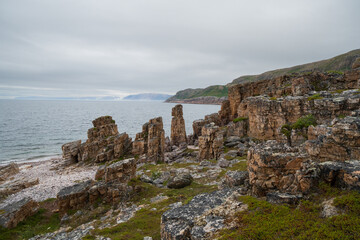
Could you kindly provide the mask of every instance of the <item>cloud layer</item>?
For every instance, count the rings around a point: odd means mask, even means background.
[[[204,0],[191,1],[187,0],[133,0],[129,1],[103,0],[52,1],[42,0],[1,0],[0,8],[0,98],[10,98],[18,96],[60,96],[64,97],[113,95],[118,96],[141,92],[174,93],[180,89],[203,87],[216,84],[225,84],[242,75],[261,73],[265,71],[328,58],[359,47],[360,32],[358,28],[360,1],[354,0],[311,0],[294,1],[278,0],[274,1]]]

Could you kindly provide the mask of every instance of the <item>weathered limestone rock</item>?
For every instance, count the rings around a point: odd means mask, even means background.
[[[309,74],[298,74],[286,75],[276,78],[263,80],[255,82],[251,82],[230,86],[228,92],[228,96],[231,113],[229,117],[231,121],[239,116],[239,106],[242,101],[249,97],[261,95],[267,95],[274,98],[279,98],[285,96],[298,96],[307,94],[311,91],[333,90],[340,89],[355,89],[360,87],[360,70],[356,69],[343,74],[323,73],[314,72]]]
[[[131,150],[132,141],[126,133],[119,134],[117,127],[114,120],[109,116],[105,116],[97,118],[92,122],[94,127],[88,130],[88,138],[86,142],[82,144],[80,140],[64,144],[62,148],[63,152],[63,158],[70,161],[74,162],[83,161],[92,161],[99,162],[110,161],[121,157],[132,151]]]
[[[81,140],[77,140],[77,141],[70,142],[63,145],[62,146],[62,150],[63,154],[62,156],[65,161],[75,163],[79,161],[79,153],[81,149]]]
[[[228,100],[226,100],[222,102],[221,106],[221,110],[219,112],[219,116],[221,123],[221,125],[225,125],[229,123],[230,122],[231,110],[230,105],[230,101]]]
[[[89,195],[88,191],[90,188],[94,183],[94,181],[90,180],[88,181],[76,184],[72,186],[66,187],[61,190],[60,191],[57,196],[59,209],[60,213],[65,213],[67,210],[72,209],[78,209],[84,207],[89,201]]]
[[[236,136],[241,138],[247,136],[248,130],[248,119],[244,119],[243,121],[231,122],[226,125],[226,133],[227,137],[234,136]]]
[[[212,239],[212,236],[219,230],[226,226],[225,219],[230,216],[231,216],[237,212],[247,209],[248,206],[236,200],[239,195],[234,189],[229,188],[206,194],[201,194],[194,197],[188,204],[168,210],[161,216],[161,239],[167,240],[184,239]]]
[[[135,177],[136,171],[136,160],[133,158],[130,159],[128,159],[120,161],[110,165],[105,168],[104,178],[106,183],[107,182],[116,181],[122,183],[127,183],[131,178]]]
[[[172,145],[180,146],[182,144],[186,144],[187,141],[185,127],[185,122],[183,116],[183,108],[181,104],[179,104],[172,108],[172,113],[171,132],[171,141]]]
[[[308,156],[297,150],[298,149],[291,148],[275,141],[269,141],[255,146],[249,149],[248,160],[249,181],[252,188],[252,194],[259,196],[265,196],[270,191],[274,192],[278,191],[282,193],[289,193],[293,194],[300,193],[305,193],[309,191],[312,186],[317,182],[318,174],[316,164],[308,159]]]
[[[0,182],[2,181],[6,181],[9,177],[18,173],[19,173],[19,168],[17,164],[15,163],[11,163],[9,164],[4,166],[0,166]]]
[[[213,123],[205,125],[202,129],[202,133],[200,137],[199,138],[199,158],[200,160],[207,159],[218,159],[220,153],[223,146],[224,138],[224,132],[220,130],[220,128]]]
[[[334,95],[324,92],[319,95],[318,99],[313,100],[309,100],[307,96],[286,97],[273,100],[271,98],[263,96],[254,97],[250,97],[246,99],[239,104],[238,115],[242,117],[248,117],[249,125],[248,133],[249,137],[266,140],[272,139],[283,140],[284,137],[280,130],[284,124],[296,122],[300,117],[312,114],[316,119],[318,123],[328,123],[334,118],[340,115],[348,115],[353,111],[359,108],[360,104],[360,94],[357,94],[357,90],[350,90]]]
[[[309,127],[309,132],[310,140],[305,143],[305,149],[310,156],[313,160],[321,162],[328,161],[340,161],[342,162],[348,160],[360,160],[360,117],[347,117],[343,119],[335,119],[332,123],[332,127],[327,127],[322,125],[314,127]]]
[[[191,184],[193,179],[191,175],[187,173],[183,174],[181,174],[177,176],[173,177],[175,178],[170,179],[167,185],[168,188],[172,188],[177,189],[185,187],[190,185]]]
[[[351,189],[360,191],[360,160],[353,160],[355,161],[337,162],[333,162],[329,161],[325,162],[319,164],[321,172],[321,178],[328,183],[334,186],[344,189]]]
[[[165,142],[165,131],[164,133],[162,118],[158,116],[158,118],[151,119],[148,123],[144,124],[142,132],[137,134],[135,140],[133,144],[133,151],[132,151],[134,155],[139,155],[146,154],[146,160],[149,162],[164,162]]]
[[[266,200],[271,203],[278,204],[286,204],[293,205],[297,204],[301,200],[303,196],[301,194],[299,195],[294,195],[286,193],[273,192],[269,192],[266,196]]]
[[[30,198],[23,198],[22,200],[12,203],[4,207],[4,208],[0,210],[0,226],[4,227],[5,228],[12,228],[16,227],[18,223],[24,220],[25,218],[30,216],[34,214],[38,209],[38,203],[34,201]]]

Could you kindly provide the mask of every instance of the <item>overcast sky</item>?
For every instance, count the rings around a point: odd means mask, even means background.
[[[255,0],[251,1],[229,0],[75,0],[0,0],[0,98],[11,98],[19,96],[58,96],[67,97],[90,96],[121,96],[134,93],[147,92],[172,94],[186,88],[195,88],[218,84],[225,84],[242,75],[262,73],[266,71],[325,59],[360,47],[360,0],[354,0]]]

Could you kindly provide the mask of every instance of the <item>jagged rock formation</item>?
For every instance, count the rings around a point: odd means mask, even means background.
[[[360,70],[354,70],[353,71],[347,72],[343,75],[337,74],[312,73],[292,76],[288,75],[256,82],[234,85],[229,88],[229,98],[231,114],[230,117],[231,120],[243,115],[242,112],[244,108],[239,109],[239,105],[246,99],[249,97],[261,95],[266,95],[273,98],[278,98],[286,96],[301,96],[313,91],[317,91],[326,90],[330,91],[338,89],[354,89],[360,87]]]
[[[97,118],[93,122],[94,127],[88,130],[88,138],[85,143],[81,144],[81,140],[76,141],[65,144],[62,147],[63,154],[63,158],[68,161],[74,162],[89,161],[101,162],[108,161],[119,158],[131,152],[131,140],[126,133],[119,134],[117,127],[114,120],[109,116],[106,116]]]
[[[6,206],[2,209],[0,209],[0,226],[4,227],[5,228],[12,228],[16,227],[18,223],[22,221],[27,217],[33,215],[38,209],[38,203],[34,201],[30,198],[25,198],[21,200],[10,204]]]
[[[12,194],[16,193],[24,189],[38,184],[39,183],[39,179],[38,178],[36,179],[23,179],[15,181],[11,181],[4,184],[0,186],[0,200],[1,200]]]
[[[200,160],[209,159],[218,159],[220,153],[223,146],[224,138],[224,131],[222,131],[217,125],[216,127],[214,123],[211,123],[204,126],[203,126],[202,130],[201,135],[199,138],[199,158]]]
[[[303,193],[307,193],[317,180],[318,174],[315,163],[309,160],[307,155],[302,153],[299,149],[289,147],[276,141],[269,140],[264,143],[256,145],[249,150],[248,161],[249,182],[252,188],[252,193],[257,196],[265,196],[270,191],[277,191],[295,194],[300,192]]]
[[[180,146],[182,144],[186,144],[187,140],[185,128],[185,122],[183,116],[183,109],[182,105],[179,104],[172,108],[172,113],[171,132],[171,141],[172,145]]]
[[[136,160],[132,158],[117,162],[105,167],[100,167],[96,175],[97,179],[101,179],[96,182],[91,180],[70,186],[63,189],[57,194],[59,209],[60,213],[64,213],[70,209],[79,209],[84,207],[89,204],[93,204],[96,200],[100,198],[107,203],[116,204],[124,200],[128,199],[133,189],[127,185],[128,181],[135,176],[136,168]]]
[[[158,117],[150,120],[149,122],[144,124],[142,128],[142,132],[137,134],[134,142],[133,143],[133,148],[132,153],[135,155],[139,155],[146,154],[146,161],[151,162],[164,162],[165,142],[165,133],[163,127],[162,117]]]
[[[328,127],[323,125],[314,127],[313,126],[309,127],[309,138],[310,140],[306,142],[305,147],[306,150],[312,159],[320,162],[329,161],[338,161],[342,162],[355,159],[360,159],[360,120],[359,116],[353,117],[350,116],[343,119],[335,119],[331,122],[332,127]]]
[[[167,240],[184,239],[212,239],[212,236],[220,229],[224,228],[226,225],[225,221],[226,217],[229,217],[236,212],[247,210],[247,205],[240,202],[235,198],[239,196],[235,189],[228,188],[207,194],[201,194],[194,197],[188,204],[169,210],[162,215],[161,220],[161,239]]]

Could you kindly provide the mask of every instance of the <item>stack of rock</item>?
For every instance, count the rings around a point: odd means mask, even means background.
[[[162,117],[158,117],[150,120],[149,122],[144,124],[142,128],[143,129],[141,133],[137,133],[135,140],[133,143],[133,148],[132,153],[139,156],[145,154],[146,156],[146,161],[151,162],[164,162],[165,140],[165,132],[163,126]]]
[[[114,120],[109,116],[106,116],[97,118],[93,122],[94,127],[88,130],[88,138],[85,143],[81,144],[81,140],[76,141],[65,144],[62,146],[63,154],[63,159],[74,162],[85,161],[90,161],[101,162],[108,161],[119,158],[131,152],[131,147],[132,141],[126,133],[119,134],[117,127]]]
[[[172,108],[172,113],[171,132],[171,144],[177,146],[179,146],[183,144],[186,144],[187,141],[185,127],[185,122],[183,116],[183,108],[181,104],[179,104]]]
[[[223,132],[220,128],[213,123],[209,123],[211,124],[206,124],[202,129],[202,133],[200,137],[199,138],[199,158],[200,160],[209,159],[218,159],[222,149],[224,141],[224,130]]]

